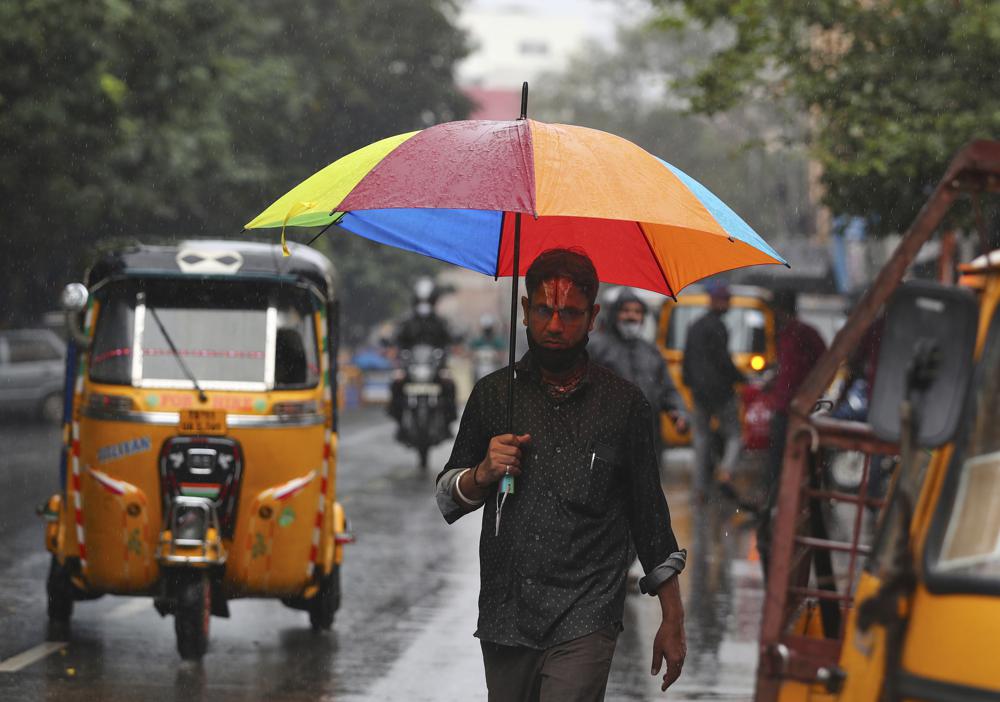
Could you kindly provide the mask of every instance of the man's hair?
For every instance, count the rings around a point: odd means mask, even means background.
[[[797,311],[797,293],[794,289],[788,288],[780,288],[773,293],[771,306],[775,309],[783,311],[790,315],[794,316]]]
[[[590,306],[594,306],[597,296],[599,284],[596,270],[591,260],[583,250],[575,247],[570,249],[549,249],[541,253],[532,263],[525,275],[525,284],[529,299],[533,296],[534,292],[543,281],[558,278],[566,278],[572,281],[587,298]]]
[[[712,281],[706,287],[711,299],[731,299],[731,291],[727,283],[723,281]]]

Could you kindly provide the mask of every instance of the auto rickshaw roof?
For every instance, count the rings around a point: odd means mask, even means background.
[[[960,266],[961,272],[977,272],[994,271],[1000,269],[1000,249],[979,256],[968,263]]]
[[[766,288],[758,286],[737,284],[728,286],[731,297],[738,297],[755,298],[768,303],[772,297],[772,291]],[[691,298],[695,296],[708,295],[709,290],[707,286],[698,283],[687,286],[678,296],[678,302],[683,301],[685,297]],[[672,299],[663,301],[668,302],[673,303]]]
[[[284,257],[280,246],[256,242],[228,240],[184,240],[175,245],[137,245],[104,254],[88,272],[86,283],[89,288],[102,281],[117,277],[143,278],[177,278],[255,280],[269,279],[306,282],[316,287],[330,300],[335,296],[335,272],[332,264],[326,256],[307,246],[289,242],[290,256]]]

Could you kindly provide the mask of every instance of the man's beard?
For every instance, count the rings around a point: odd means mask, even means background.
[[[582,356],[590,336],[585,334],[581,340],[572,346],[561,348],[552,348],[546,347],[537,342],[529,331],[527,335],[528,346],[533,359],[537,362],[542,369],[551,373],[562,373],[572,369]]]

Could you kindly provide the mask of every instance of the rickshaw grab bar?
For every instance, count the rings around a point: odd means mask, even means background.
[[[315,426],[325,424],[326,416],[320,412],[295,415],[270,415],[228,414],[226,418],[227,427],[235,428],[263,428]],[[88,418],[104,420],[157,425],[177,425],[180,420],[179,412],[164,412],[121,410],[103,408],[83,407],[82,414]]]

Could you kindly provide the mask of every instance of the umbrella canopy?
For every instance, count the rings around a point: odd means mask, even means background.
[[[542,250],[579,247],[591,257],[601,281],[646,289],[674,296],[689,283],[716,273],[749,265],[785,263],[784,259],[714,194],[682,171],[624,139],[598,130],[526,119],[528,83],[522,86],[521,118],[513,121],[456,121],[384,139],[342,157],[291,190],[246,225],[246,229],[276,227],[289,226],[338,226],[363,237],[495,276],[513,276],[508,375],[507,427],[513,432],[514,357],[518,278]],[[503,495],[513,492],[513,478],[508,475],[499,483]]]
[[[554,247],[580,247],[593,259],[600,280],[675,295],[688,284],[712,274],[749,265],[786,263],[783,258],[717,197],[690,176],[625,139],[594,129],[522,119],[511,121],[457,121],[383,139],[339,159],[292,189],[245,226],[251,228],[336,225],[372,240],[439,259],[492,276],[522,275],[539,252]],[[520,224],[519,270],[514,271],[515,225]]]

